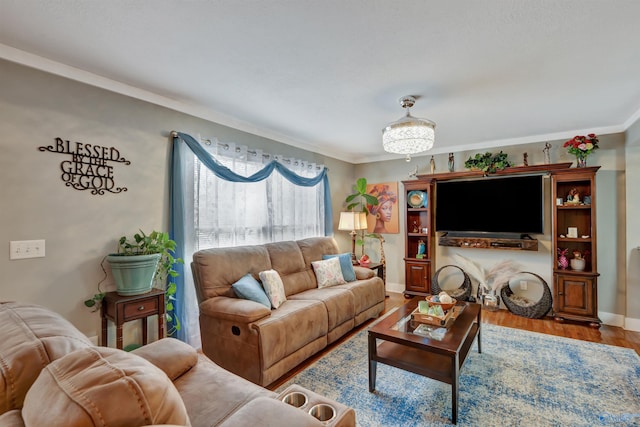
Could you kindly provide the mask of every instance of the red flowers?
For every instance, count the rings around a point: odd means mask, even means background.
[[[566,141],[563,146],[568,149],[568,152],[577,156],[578,157],[584,158],[590,154],[594,150],[599,148],[598,145],[599,140],[595,134],[591,133],[586,136],[576,136],[570,140]]]

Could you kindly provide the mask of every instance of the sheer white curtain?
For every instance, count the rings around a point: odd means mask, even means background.
[[[322,184],[312,187],[297,186],[285,179],[281,174],[274,172],[265,180],[253,183],[239,183],[227,181],[216,176],[195,157],[194,162],[194,224],[197,240],[196,250],[206,248],[259,244],[263,243],[286,240],[295,240],[307,237],[324,235],[324,189]],[[309,177],[317,176],[322,166],[296,159],[268,155],[259,150],[255,150],[231,143],[213,143],[206,147],[219,162],[234,172],[247,177],[259,171],[270,161],[275,159],[300,176]]]
[[[181,339],[195,347],[200,347],[199,312],[190,264],[194,252],[206,248],[248,245],[325,235],[325,186],[322,182],[310,187],[296,185],[287,180],[276,170],[267,178],[258,182],[241,183],[228,181],[217,176],[203,164],[191,150],[185,149],[180,151],[180,175],[183,183],[181,199],[184,204],[184,216],[181,227],[184,237],[184,290],[179,302],[182,324]],[[276,160],[300,176],[308,178],[316,177],[324,170],[324,166],[278,155],[271,155],[233,143],[220,143],[215,140],[211,143],[202,145],[217,161],[236,173],[247,177],[261,170],[272,160]]]

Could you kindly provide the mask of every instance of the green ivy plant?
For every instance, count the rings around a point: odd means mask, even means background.
[[[178,263],[182,264],[185,262],[180,258],[174,258],[176,242],[170,239],[168,233],[164,232],[153,231],[147,234],[140,230],[140,232],[135,234],[132,240],[123,235],[118,242],[117,255],[128,256],[158,254],[162,255],[158,264],[154,278],[155,282],[162,285],[166,284],[165,297],[166,310],[165,311],[167,324],[172,326],[168,331],[168,335],[172,335],[181,328],[179,320],[175,313],[175,308],[174,304],[177,285],[171,280],[179,275],[174,267]],[[101,267],[105,275],[103,279],[98,283],[98,292],[91,298],[84,301],[84,305],[91,308],[96,312],[99,308],[106,293],[101,290],[101,285],[107,277],[103,264],[106,257],[101,261]]]
[[[468,169],[474,169],[483,171],[485,175],[495,173],[496,171],[505,169],[505,168],[513,166],[511,162],[507,160],[507,154],[500,151],[499,153],[494,155],[489,152],[483,154],[479,153],[465,161],[464,166]]]

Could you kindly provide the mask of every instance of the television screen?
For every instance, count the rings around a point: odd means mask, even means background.
[[[436,187],[435,220],[437,231],[452,232],[504,234],[540,234],[544,232],[543,221],[543,194],[542,175],[532,176],[490,177],[474,180],[437,182]]]

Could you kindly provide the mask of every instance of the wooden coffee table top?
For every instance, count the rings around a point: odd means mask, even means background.
[[[432,331],[420,334],[413,332],[420,324],[410,320],[410,315],[416,308],[421,298],[413,298],[413,299],[373,326],[368,330],[369,334],[386,341],[395,342],[406,346],[423,349],[428,348],[430,352],[445,354],[454,354],[459,352],[472,327],[479,317],[481,305],[473,303],[460,303],[456,306],[457,316],[447,329],[436,326],[426,327]]]
[[[444,327],[427,325],[411,320],[411,315],[421,298],[415,298],[370,328],[368,332],[369,392],[375,392],[377,363],[381,363],[431,378],[451,385],[452,393],[452,421],[456,425],[458,414],[458,388],[459,372],[463,365],[473,343],[477,339],[478,353],[481,353],[481,305],[474,303],[461,303],[455,307],[455,320]]]

